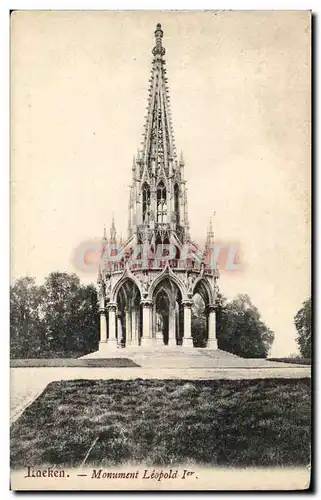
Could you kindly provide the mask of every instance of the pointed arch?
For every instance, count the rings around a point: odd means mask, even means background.
[[[114,287],[112,291],[111,297],[111,301],[113,302],[117,302],[118,295],[123,286],[127,282],[128,282],[137,287],[141,297],[142,295],[141,285],[140,282],[133,276],[128,276],[128,274],[126,274],[119,280],[118,280]]]
[[[178,283],[173,278],[172,280],[169,273],[165,273],[161,280],[156,283],[153,291],[152,302],[154,305],[153,313],[156,337],[156,330],[157,314],[161,319],[162,328],[160,333],[158,327],[158,338],[160,334],[162,340],[161,343],[168,345],[178,345],[182,340],[182,328],[179,327],[182,322],[182,293]]]
[[[212,305],[214,302],[214,292],[207,278],[203,276],[197,278],[195,282],[193,287],[192,294],[193,295],[197,293],[202,297],[206,305]]]
[[[141,327],[142,323],[141,314],[141,300],[142,296],[140,286],[134,278],[125,274],[116,284],[113,290],[112,295],[113,302],[116,306],[116,324],[114,327],[117,340],[119,346],[124,347],[130,345],[139,345],[141,336]]]
[[[164,281],[163,279],[158,285],[155,290],[153,296],[153,301],[156,302],[157,300],[158,295],[162,293],[166,295],[168,299],[169,302],[170,300],[170,295],[168,290],[167,287],[166,287],[162,285],[162,281]]]
[[[166,221],[167,215],[167,191],[166,186],[163,180],[160,180],[157,185],[156,197],[157,203],[157,222],[162,223],[162,222]]]
[[[164,270],[152,283],[149,290],[149,299],[153,299],[154,294],[155,290],[160,283],[165,279],[167,278],[175,284],[178,288],[181,294],[182,298],[182,300],[186,300],[188,299],[186,287],[182,281],[178,279],[174,273],[170,271],[168,267],[167,266]]]
[[[149,217],[150,211],[150,202],[151,204],[150,197],[150,186],[147,181],[145,181],[142,186],[142,206],[143,222],[147,222]]]

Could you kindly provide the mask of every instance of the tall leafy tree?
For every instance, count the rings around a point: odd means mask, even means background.
[[[24,277],[16,280],[10,290],[10,335],[11,357],[27,356],[35,356],[45,348],[46,342],[45,328],[44,326],[42,308],[42,298],[40,288],[36,285],[34,277]]]
[[[298,343],[301,355],[307,358],[311,358],[312,332],[312,312],[311,297],[305,301],[302,306],[296,314],[294,320],[295,326],[297,330],[297,343]]]
[[[233,300],[228,303],[224,297],[221,298],[217,313],[218,317],[217,327],[218,348],[243,357],[266,358],[274,339],[274,334],[264,323],[257,308],[253,304],[247,294],[240,294]]]
[[[11,287],[10,299],[11,305],[10,309],[11,329],[11,357],[32,357],[79,356],[97,350],[99,337],[98,310],[96,291],[93,285],[81,285],[78,277],[74,274],[55,272],[48,274],[43,285],[37,287],[34,278],[19,278]]]
[[[43,302],[43,307],[46,331],[50,348],[58,354],[66,355],[66,353],[85,353],[97,349],[98,345],[98,314],[96,292],[92,285],[82,286],[77,275],[58,272],[53,272],[48,275],[42,288]]]

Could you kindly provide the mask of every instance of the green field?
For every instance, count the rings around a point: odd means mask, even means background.
[[[310,379],[274,379],[231,381],[209,380],[205,381],[149,380],[136,379],[132,381],[106,380],[82,380],[53,382],[13,425],[11,431],[11,464],[13,468],[45,465],[68,466],[80,466],[94,439],[98,439],[85,464],[104,467],[124,463],[134,463],[148,465],[171,465],[185,463],[243,466],[276,466],[305,465],[310,462],[310,430],[311,424]]]

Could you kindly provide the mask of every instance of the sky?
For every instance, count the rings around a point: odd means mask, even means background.
[[[96,282],[96,273],[83,271],[75,266],[74,252],[79,246],[102,236],[104,223],[109,231],[113,212],[118,233],[126,237],[128,200],[132,159],[140,145],[146,111],[155,27],[158,22],[162,24],[172,109],[174,132],[178,151],[183,151],[188,189],[189,216],[193,240],[203,243],[212,213],[216,241],[236,244],[240,247],[241,271],[221,271],[220,289],[229,299],[246,292],[258,308],[264,321],[276,333],[271,355],[284,356],[297,351],[293,318],[303,301],[310,296],[310,192],[311,188],[310,41],[310,15],[303,11],[285,11],[162,12],[18,11],[11,16],[11,277],[34,276],[39,284],[50,271],[76,272],[84,282]]]

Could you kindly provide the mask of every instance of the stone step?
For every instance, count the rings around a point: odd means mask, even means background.
[[[204,348],[185,348],[181,346],[166,346],[144,347],[118,348],[114,350],[108,350],[108,343],[105,348],[85,356],[82,358],[100,358],[104,359],[115,358],[125,358],[129,359],[142,368],[159,370],[168,368],[175,369],[216,369],[253,369],[289,368],[297,366],[278,362],[272,362],[262,359],[242,358],[224,351]]]

